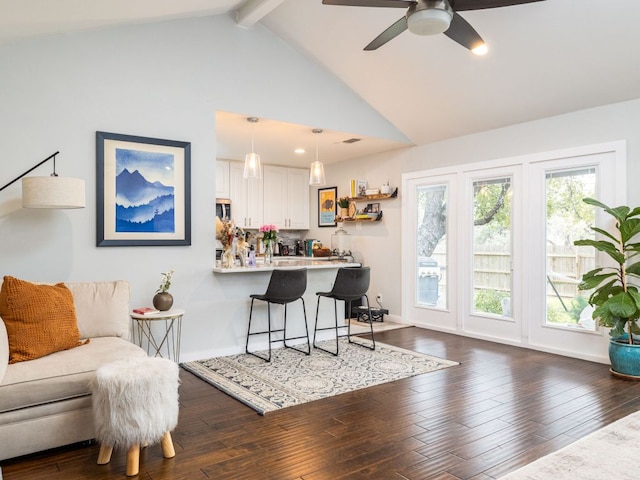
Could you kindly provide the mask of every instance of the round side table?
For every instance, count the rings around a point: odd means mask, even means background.
[[[131,312],[130,316],[135,321],[134,338],[140,347],[143,347],[143,343],[146,343],[146,351],[149,356],[160,357],[165,358],[162,351],[166,351],[166,358],[179,362],[180,356],[180,346],[182,319],[185,312],[183,309],[171,309],[171,310],[145,315]],[[156,333],[152,328],[154,324],[164,327],[163,329],[156,328]]]

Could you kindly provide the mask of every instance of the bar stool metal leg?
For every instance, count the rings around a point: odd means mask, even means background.
[[[311,353],[305,303],[302,297],[306,289],[307,282],[306,269],[299,269],[295,270],[273,270],[266,294],[252,294],[248,328],[245,346],[245,352],[270,363],[272,356],[272,343],[282,342],[285,348],[291,348],[307,355]],[[299,299],[303,302],[303,317],[306,336],[291,337],[287,335],[287,320],[288,314],[287,305]],[[268,325],[265,331],[251,331],[253,308],[255,299],[267,302],[267,317]],[[249,340],[250,336],[268,334],[268,357],[249,350]],[[271,316],[271,303],[283,305],[284,311],[284,324],[282,329],[274,329]],[[306,338],[307,351],[290,345],[286,342]],[[282,332],[282,336],[274,338],[273,334]]]
[[[375,342],[373,326],[370,322],[370,329],[372,344],[370,345],[359,342],[353,341],[350,326],[350,321],[352,301],[364,297],[366,298],[367,306],[367,310],[371,316],[371,312],[368,296],[366,294],[369,286],[370,272],[369,267],[351,268],[339,268],[332,290],[328,292],[316,292],[318,297],[315,320],[313,344],[314,347],[337,356],[339,353],[339,328],[344,328],[346,325],[338,326],[337,300],[344,301],[348,319],[347,328],[347,334],[342,336],[346,336],[349,343],[375,350]],[[321,297],[332,298],[334,301],[334,327],[318,327],[319,309]],[[318,346],[316,342],[317,332],[324,330],[335,330],[336,344],[335,352]]]

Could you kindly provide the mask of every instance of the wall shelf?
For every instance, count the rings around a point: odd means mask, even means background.
[[[373,218],[371,217],[363,218],[351,217],[347,217],[343,218],[339,216],[336,217],[336,222],[377,222],[382,220],[383,215],[382,211],[378,213],[377,217]]]
[[[360,201],[377,200],[381,200],[393,198],[396,198],[398,193],[398,187],[396,187],[392,193],[388,194],[380,194],[368,195],[356,197],[351,197],[350,200],[356,202]]]

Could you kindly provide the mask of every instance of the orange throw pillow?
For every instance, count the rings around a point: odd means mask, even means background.
[[[73,298],[69,289],[62,282],[55,285],[39,285],[5,275],[0,293],[0,315],[6,326],[9,345],[9,364],[39,358],[58,351],[70,349],[81,344]]]

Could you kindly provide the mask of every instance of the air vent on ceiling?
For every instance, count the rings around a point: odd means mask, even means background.
[[[343,143],[351,144],[354,143],[361,141],[361,139],[357,138],[349,138],[351,139],[343,140],[342,144]]]

